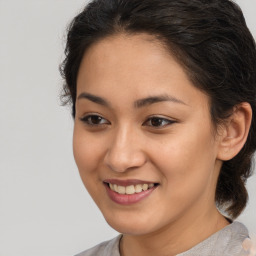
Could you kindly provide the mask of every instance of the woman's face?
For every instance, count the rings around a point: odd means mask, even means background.
[[[221,163],[217,158],[219,142],[212,126],[209,109],[209,100],[206,95],[193,86],[182,68],[160,43],[147,34],[131,35],[120,35],[107,38],[95,44],[88,50],[83,58],[80,68],[77,81],[77,90],[76,113],[74,131],[74,155],[83,183],[103,214],[108,223],[119,232],[137,235],[156,232],[170,225],[175,225],[182,221],[183,225],[212,212],[216,210],[214,199],[216,183]]]

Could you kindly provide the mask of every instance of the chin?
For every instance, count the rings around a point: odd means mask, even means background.
[[[115,216],[113,213],[112,216],[104,216],[108,224],[114,229],[120,233],[124,234],[133,235],[143,235],[156,231],[156,225],[152,222],[152,218],[143,218],[136,216],[136,217],[129,215],[131,216]]]
[[[136,225],[136,223],[133,224],[125,222],[124,223],[120,223],[107,221],[110,226],[118,232],[123,234],[132,235],[136,236],[143,235],[150,233],[150,230],[147,230],[144,226],[138,225]]]

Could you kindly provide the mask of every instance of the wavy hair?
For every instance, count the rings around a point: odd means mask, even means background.
[[[114,0],[94,0],[89,3],[80,14],[75,17],[68,28],[67,40],[65,52],[66,57],[59,69],[64,79],[63,94],[63,101],[72,103],[72,115],[76,114],[75,104],[76,100],[76,83],[79,67],[84,54],[91,45],[104,38],[120,33],[134,34],[139,33],[148,33],[161,41],[182,66],[195,87],[206,93],[211,101],[210,110],[213,124],[217,125],[226,119],[230,114],[234,106],[242,102],[247,102],[251,105],[253,113],[252,122],[247,140],[241,151],[232,159],[223,163],[218,180],[215,197],[217,206],[222,209],[232,218],[236,218],[246,206],[248,195],[245,185],[247,178],[252,174],[252,166],[253,154],[256,148],[256,51],[255,42],[247,27],[241,9],[234,2],[226,0]]]

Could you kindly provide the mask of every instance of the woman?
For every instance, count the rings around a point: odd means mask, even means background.
[[[65,60],[62,66],[62,73],[66,82],[64,86],[65,94],[72,103],[74,122],[74,157],[85,186],[109,224],[123,235],[101,244],[78,255],[110,255],[114,256],[147,255],[250,255],[250,242],[247,229],[243,224],[233,221],[245,208],[248,195],[245,186],[246,179],[251,175],[251,163],[256,144],[256,69],[256,54],[255,43],[246,25],[241,11],[237,5],[227,0],[142,0],[94,0],[71,23],[68,34]]]

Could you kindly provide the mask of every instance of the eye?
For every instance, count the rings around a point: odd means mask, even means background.
[[[157,117],[158,116],[154,117],[151,117],[144,122],[143,125],[144,126],[149,126],[157,128],[162,128],[172,124],[176,122],[176,121],[168,119],[161,117]]]
[[[88,115],[86,116],[85,116],[79,119],[81,120],[81,121],[87,125],[92,126],[98,126],[108,124],[110,124],[110,122],[101,116],[97,115]]]

